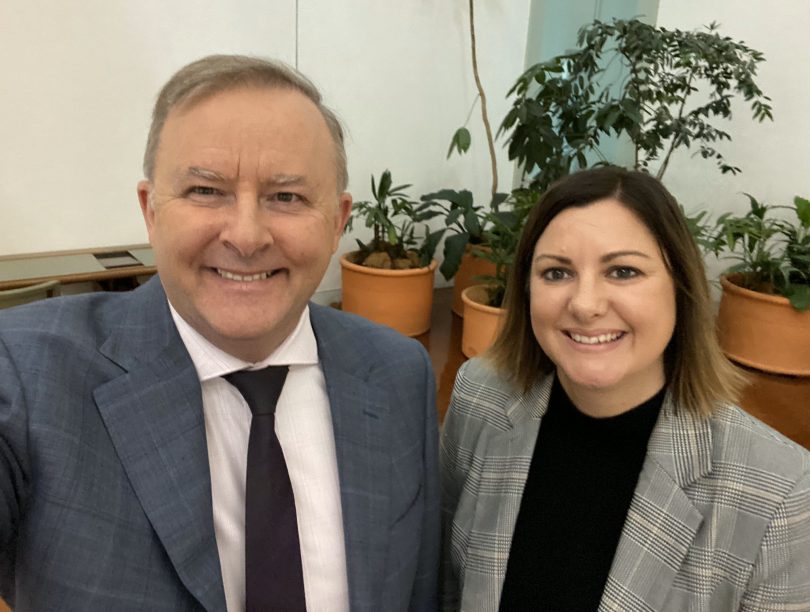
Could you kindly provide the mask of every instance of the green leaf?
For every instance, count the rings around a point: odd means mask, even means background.
[[[444,259],[442,264],[440,270],[445,279],[450,280],[457,272],[467,244],[469,240],[469,234],[467,232],[456,234],[447,237],[445,241],[443,255]]]
[[[379,184],[375,194],[375,199],[381,202],[387,199],[392,182],[392,179],[390,171],[386,169],[383,173],[380,178]],[[373,176],[372,181],[373,183]]]
[[[392,225],[387,228],[388,241],[390,244],[395,245],[399,243],[399,239],[396,232],[395,227]]]
[[[425,225],[425,230],[426,236],[425,241],[421,250],[421,259],[420,263],[422,267],[428,266],[433,258],[436,249],[445,231],[446,227],[429,233],[429,227]]]
[[[477,212],[472,208],[468,208],[464,214],[464,225],[466,230],[472,235],[477,237],[481,235],[482,229]]]
[[[810,228],[810,200],[797,196],[794,199],[794,203],[796,208],[797,214],[804,228]]]
[[[471,144],[471,135],[468,129],[464,127],[460,127],[453,135],[449,149],[448,148],[447,159],[451,156],[454,150],[457,150],[459,154],[466,153]]]
[[[452,225],[458,221],[464,210],[460,208],[454,208],[447,214],[445,219],[447,227],[448,226]]]
[[[793,308],[801,312],[810,309],[810,285],[804,284],[792,284],[785,293],[785,297],[788,297]]]

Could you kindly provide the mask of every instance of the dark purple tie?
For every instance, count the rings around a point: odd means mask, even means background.
[[[292,487],[281,447],[275,433],[274,420],[275,410],[288,370],[288,366],[271,366],[260,370],[235,372],[226,376],[226,380],[235,386],[246,400],[252,412],[248,451],[245,510],[245,536],[246,612],[306,612],[306,607],[296,513]]]

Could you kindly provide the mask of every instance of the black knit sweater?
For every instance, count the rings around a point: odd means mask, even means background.
[[[644,459],[649,438],[658,416],[664,395],[664,390],[632,410],[610,418],[593,418],[582,413],[572,403],[556,380],[552,390],[548,411],[542,420],[514,532],[500,606],[501,611],[510,612],[546,610],[556,612],[597,610]]]

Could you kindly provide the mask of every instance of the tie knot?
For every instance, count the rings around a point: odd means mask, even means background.
[[[227,375],[224,378],[238,389],[248,404],[253,415],[269,414],[274,415],[277,402],[282,390],[288,371],[288,366],[271,366],[258,370],[240,370]]]

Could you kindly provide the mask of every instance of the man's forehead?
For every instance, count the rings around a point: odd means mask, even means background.
[[[219,182],[232,181],[251,175],[265,184],[284,185],[324,183],[330,181],[312,174],[320,174],[320,168],[333,173],[338,153],[326,120],[316,105],[304,93],[292,88],[261,86],[240,86],[196,96],[176,106],[168,115],[158,142],[155,158],[155,171],[176,182],[200,178]]]

